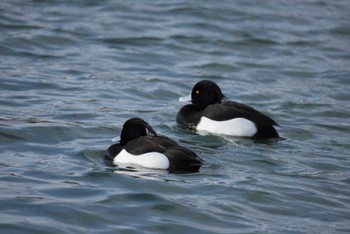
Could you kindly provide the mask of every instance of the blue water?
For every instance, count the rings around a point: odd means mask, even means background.
[[[0,233],[350,233],[350,91],[350,4],[347,0],[329,1],[309,0],[287,1],[114,1],[88,1],[6,0],[0,3]],[[204,78],[218,82],[227,98],[250,105],[272,117],[281,125],[278,132],[287,140],[275,142],[255,142],[248,139],[198,135],[180,128],[175,122],[176,113],[183,104],[177,101],[179,97],[189,94],[193,85]],[[136,116],[146,119],[160,134],[168,136],[198,153],[207,163],[196,174],[170,174],[166,171],[136,168],[128,170],[106,165],[102,157],[112,138],[119,136],[122,125],[127,119]]]

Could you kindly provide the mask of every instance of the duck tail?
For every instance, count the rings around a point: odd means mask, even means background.
[[[265,139],[276,138],[280,138],[280,137],[276,129],[271,125],[272,126],[263,126],[259,128],[257,133],[255,134],[253,138],[256,139]]]

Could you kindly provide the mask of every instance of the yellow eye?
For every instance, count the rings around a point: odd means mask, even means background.
[[[196,90],[196,94],[199,94],[199,90]]]

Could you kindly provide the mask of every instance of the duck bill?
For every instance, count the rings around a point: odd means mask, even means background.
[[[145,126],[148,132],[148,136],[149,135],[157,136],[157,134],[153,128],[149,125],[148,124]]]
[[[141,122],[140,122],[143,127],[145,127],[145,128],[147,131],[147,135],[151,135],[149,134],[156,136],[157,136],[157,135],[156,131],[146,122],[147,121],[141,120]]]
[[[181,102],[188,102],[192,100],[191,95],[187,95],[189,96],[184,96],[179,98],[178,100]]]
[[[112,138],[111,141],[114,142],[118,142],[120,138],[121,137],[114,137],[116,138]]]

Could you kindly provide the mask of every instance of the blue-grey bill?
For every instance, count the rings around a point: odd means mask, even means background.
[[[189,96],[180,97],[179,100],[181,102],[187,102],[191,101],[191,95],[187,95]]]
[[[116,138],[112,138],[111,141],[114,142],[118,142],[119,141],[119,137],[114,137]]]

